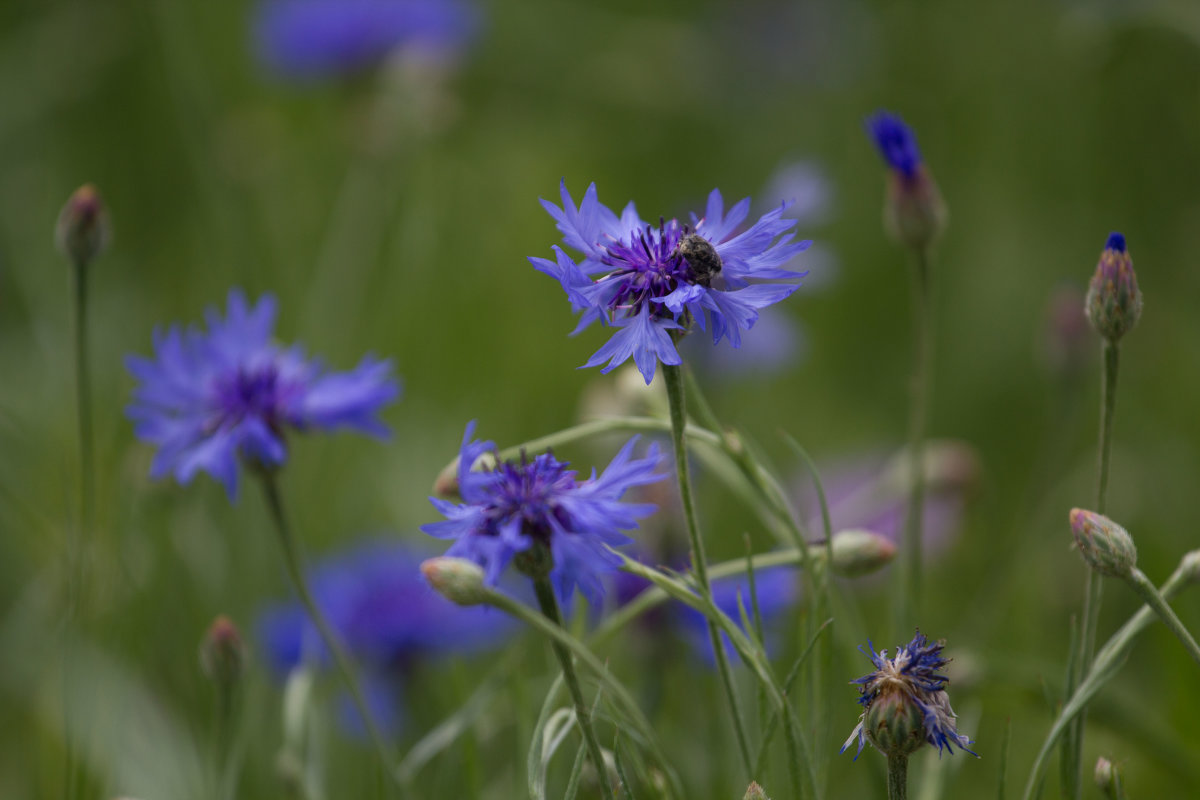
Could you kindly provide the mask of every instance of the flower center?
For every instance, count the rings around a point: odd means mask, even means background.
[[[559,507],[557,497],[574,486],[574,473],[567,470],[565,465],[549,455],[543,455],[528,463],[502,463],[496,469],[505,478],[496,486],[493,500],[486,513],[488,520],[486,531],[489,535],[498,535],[500,527],[518,522],[522,534],[543,543],[549,543],[552,531],[552,521],[564,528],[570,528],[567,513]]]
[[[237,422],[248,417],[257,417],[273,429],[279,428],[280,384],[276,370],[272,364],[252,370],[240,369],[230,376],[224,376],[216,383],[216,395],[219,419],[218,425]]]

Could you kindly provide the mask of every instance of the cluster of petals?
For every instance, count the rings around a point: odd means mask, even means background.
[[[576,332],[597,321],[618,330],[583,366],[605,365],[601,372],[608,372],[632,358],[648,384],[652,380],[658,362],[672,366],[682,363],[671,334],[688,330],[693,323],[711,334],[714,345],[725,337],[735,349],[741,345],[741,335],[756,323],[760,309],[784,299],[798,288],[798,283],[771,283],[775,281],[795,281],[806,274],[781,268],[810,245],[809,241],[793,242],[796,221],[783,216],[784,206],[771,210],[746,230],[741,229],[751,206],[747,197],[726,211],[720,191],[712,190],[703,216],[686,225],[674,220],[660,220],[657,227],[642,220],[632,201],[618,215],[598,200],[595,184],[590,185],[577,207],[564,182],[560,188],[562,207],[542,201],[562,235],[564,244],[581,255],[576,259],[555,245],[555,259],[529,258],[534,267],[560,281],[575,311],[582,313]],[[701,268],[687,258],[680,244],[694,241],[709,252],[711,263]]]
[[[487,582],[494,585],[502,571],[515,556],[537,544],[548,548],[554,562],[549,577],[561,599],[568,599],[576,585],[595,607],[603,591],[602,575],[620,565],[622,559],[608,548],[628,544],[631,540],[619,531],[637,528],[637,519],[655,511],[652,504],[625,503],[621,498],[630,488],[658,481],[665,476],[659,470],[661,458],[657,445],[652,444],[643,458],[632,456],[637,437],[631,439],[597,478],[594,469],[590,478],[580,481],[569,467],[549,453],[516,462],[498,461],[493,468],[472,470],[483,454],[495,451],[493,442],[472,440],[473,422],[467,427],[460,452],[458,474],[460,504],[433,497],[429,499],[447,519],[422,526],[424,532],[437,538],[455,540],[445,555],[470,559],[484,568]]]
[[[392,376],[391,362],[367,356],[350,372],[329,372],[316,360],[307,358],[300,346],[280,347],[271,338],[278,307],[273,296],[265,295],[252,307],[240,290],[230,291],[225,319],[212,307],[206,313],[207,330],[175,326],[154,335],[155,357],[127,356],[127,368],[139,382],[126,413],[135,423],[135,435],[158,446],[151,470],[152,478],[173,474],[181,484],[189,483],[198,471],[206,471],[223,484],[232,500],[237,496],[239,458],[270,469],[284,464],[287,455],[286,432],[348,428],[382,438],[388,431],[376,414],[399,395],[399,384]]]
[[[957,733],[956,718],[945,691],[948,678],[939,672],[949,661],[941,656],[944,641],[930,641],[918,631],[911,642],[898,648],[895,658],[889,659],[887,649],[876,652],[870,642],[861,651],[870,658],[876,670],[851,682],[860,686],[859,702],[864,709],[858,723],[839,752],[843,752],[857,739],[856,760],[867,740],[866,716],[873,703],[884,693],[899,693],[921,710],[926,742],[942,751],[953,753],[953,746],[977,756],[966,746],[974,743],[968,736]]]

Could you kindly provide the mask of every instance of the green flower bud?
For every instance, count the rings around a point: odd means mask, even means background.
[[[769,800],[769,799],[762,787],[756,782],[752,781],[748,787],[744,795],[743,800]]]
[[[909,755],[926,743],[923,709],[904,690],[896,688],[882,691],[872,702],[865,715],[864,723],[867,739],[881,752],[888,756]]]
[[[1072,531],[1076,544],[1082,556],[1091,568],[1104,575],[1114,577],[1128,577],[1136,564],[1137,554],[1133,540],[1124,528],[1105,516],[1086,510],[1076,508],[1071,510],[1069,517]]]
[[[421,566],[422,574],[431,586],[442,595],[456,604],[466,606],[482,604],[485,600],[487,591],[484,585],[484,573],[482,568],[474,562],[466,559],[444,556],[425,560]]]
[[[1115,343],[1138,323],[1142,312],[1143,301],[1131,258],[1126,249],[1125,237],[1119,233],[1112,233],[1108,240],[1089,285],[1086,301],[1086,313],[1094,329],[1109,342]]]
[[[56,228],[56,243],[59,250],[76,265],[84,265],[95,259],[107,245],[110,235],[107,212],[95,187],[87,183],[75,191],[64,206],[58,218]]]
[[[1102,793],[1109,800],[1123,800],[1125,796],[1123,784],[1117,766],[1101,755],[1096,762],[1094,774],[1095,781]]]
[[[233,686],[240,678],[245,668],[246,656],[246,648],[237,626],[227,616],[219,615],[211,624],[201,644],[200,651],[200,661],[204,674],[215,683],[224,687]]]
[[[861,576],[878,570],[892,561],[896,553],[896,546],[894,542],[874,532],[863,529],[852,529],[835,533],[832,540],[833,560],[833,570],[836,574],[848,577]]]

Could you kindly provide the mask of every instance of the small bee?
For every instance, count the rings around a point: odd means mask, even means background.
[[[678,244],[675,253],[686,261],[690,269],[692,281],[707,288],[711,286],[713,279],[719,276],[722,268],[722,261],[714,246],[706,239],[696,233],[690,233],[682,237]]]

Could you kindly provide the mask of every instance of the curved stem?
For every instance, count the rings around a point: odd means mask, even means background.
[[[708,602],[712,600],[703,541],[700,535],[691,484],[684,434],[686,419],[684,386],[681,366],[663,364],[662,369],[667,392],[671,423],[671,434],[677,476],[690,546],[692,566],[701,593]],[[748,779],[752,778],[753,763],[740,705],[724,646],[714,621],[706,620],[709,637],[731,713],[737,742]]]
[[[907,800],[907,771],[908,755],[888,755],[887,781],[888,789],[888,800]]]
[[[560,641],[552,639],[551,645],[560,664],[563,676],[574,703],[576,719],[582,732],[590,756],[595,766],[603,797],[608,798],[613,797],[613,792],[602,750],[592,724],[591,713],[585,701],[574,667],[571,653]],[[534,580],[535,591],[542,612],[555,626],[562,627],[562,619],[552,585],[546,577]]]
[[[1046,760],[1070,724],[1074,721],[1094,695],[1102,688],[1124,662],[1136,636],[1153,622],[1156,613],[1150,606],[1143,606],[1100,648],[1081,682],[1067,700],[1047,735],[1033,763],[1023,794],[1024,800],[1033,798]],[[1194,552],[1187,554],[1159,591],[1164,600],[1168,600],[1189,583],[1189,579],[1193,571],[1189,563],[1198,556]]]
[[[896,606],[896,631],[908,630],[920,616],[922,557],[922,528],[925,487],[924,442],[928,409],[931,354],[929,252],[921,248],[917,253],[913,271],[912,294],[912,318],[914,349],[913,371],[910,381],[910,412],[908,428],[908,452],[910,467],[910,489],[902,540],[903,568],[900,572],[901,588]]]
[[[377,753],[384,771],[394,776],[392,756],[367,704],[350,659],[335,632],[313,598],[301,565],[301,555],[285,514],[274,473],[262,468],[258,472],[270,513],[281,542],[286,569],[305,609],[330,653],[350,692],[353,701]]]
[[[1135,567],[1126,580],[1147,606],[1155,612],[1171,632],[1178,638],[1195,662],[1200,665],[1200,648],[1195,639],[1145,574]]]

